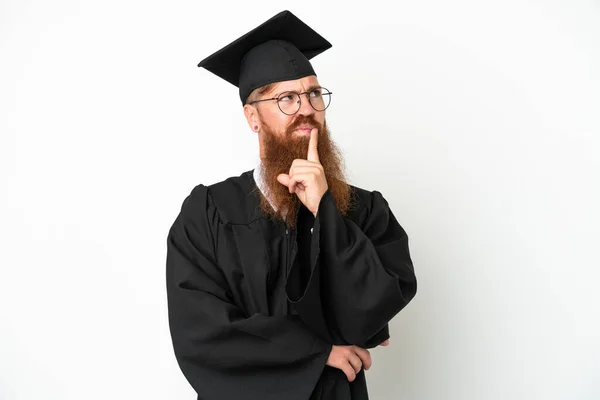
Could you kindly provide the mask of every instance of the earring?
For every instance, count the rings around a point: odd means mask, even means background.
[[[255,125],[254,127],[254,131],[257,132],[258,130],[258,126]]]

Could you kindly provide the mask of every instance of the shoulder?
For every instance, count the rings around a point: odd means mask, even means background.
[[[373,241],[387,241],[391,237],[407,239],[407,233],[398,221],[388,202],[381,192],[377,190],[368,190],[352,186],[354,195],[358,205],[354,211],[356,220],[363,231],[368,234]]]
[[[214,183],[207,186],[208,190],[216,201],[223,200],[233,200],[233,196],[237,197],[245,195],[252,189],[253,183],[252,169],[251,171],[247,171],[237,176],[233,176],[219,182]]]
[[[237,176],[230,177],[222,181],[210,184],[199,184],[193,188],[190,194],[184,202],[184,209],[188,203],[193,212],[202,211],[218,214],[220,220],[227,223],[242,224],[251,223],[256,214],[254,212],[258,197],[252,176],[252,171],[247,171]]]
[[[371,190],[361,187],[350,185],[352,196],[352,211],[354,212],[363,213],[367,212],[368,213],[375,207],[388,206],[387,202],[383,196],[382,193],[377,190]]]
[[[350,185],[352,196],[351,205],[346,216],[348,217],[366,232],[371,230],[374,225],[386,225],[389,221],[394,219],[393,213],[390,209],[389,204],[380,191],[376,190],[372,190],[361,187]]]

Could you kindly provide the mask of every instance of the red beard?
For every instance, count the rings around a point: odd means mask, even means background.
[[[310,140],[309,136],[294,137],[294,132],[301,124],[309,124],[319,129],[317,148],[320,162],[324,170],[329,190],[334,198],[337,209],[342,215],[346,215],[351,205],[351,194],[350,187],[345,178],[343,160],[340,151],[331,139],[326,123],[322,126],[311,116],[301,116],[287,128],[284,137],[278,136],[263,123],[263,128],[265,135],[263,142],[263,155],[261,168],[262,186],[271,201],[277,210],[276,211],[262,194],[261,197],[261,208],[264,214],[273,219],[286,221],[292,228],[295,224],[296,214],[302,204],[298,197],[295,193],[290,194],[288,188],[277,181],[277,176],[282,173],[287,174],[294,159],[307,159],[308,145]]]

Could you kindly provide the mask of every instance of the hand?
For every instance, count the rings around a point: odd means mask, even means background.
[[[328,188],[327,182],[323,168],[319,161],[317,149],[318,139],[318,128],[312,128],[308,149],[307,160],[299,159],[294,160],[288,174],[279,174],[277,180],[283,185],[288,187],[290,193],[295,193],[303,204],[316,216],[319,204],[322,197]]]
[[[354,345],[342,346],[333,345],[328,359],[326,365],[342,370],[346,375],[349,382],[355,381],[356,376],[364,365],[365,370],[367,370],[372,366],[372,360],[369,351]]]
[[[381,346],[388,346],[390,342],[390,339],[388,339],[386,340],[379,345]]]

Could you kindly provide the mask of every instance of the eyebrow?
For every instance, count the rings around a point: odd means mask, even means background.
[[[273,95],[274,98],[279,97],[281,94],[291,92],[300,93],[302,93],[294,90],[286,90],[278,93],[274,94]],[[316,89],[321,88],[322,88],[320,85],[316,84],[314,85],[312,85],[307,88],[306,92],[309,92]]]

